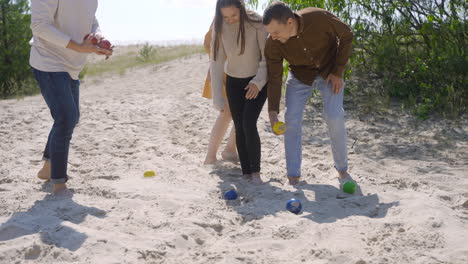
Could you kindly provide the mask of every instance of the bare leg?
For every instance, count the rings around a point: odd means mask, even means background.
[[[66,185],[67,184],[54,184],[53,189],[53,194],[57,196],[64,197],[72,197],[73,195],[73,193],[69,191]]]
[[[346,178],[349,174],[348,174],[347,170],[343,171],[338,171],[339,177],[342,179]]]
[[[235,163],[239,161],[239,158],[237,153],[236,142],[236,138],[235,129],[234,126],[231,130],[230,137],[229,135],[228,141],[224,150],[221,154],[223,159],[229,161],[233,162]]]
[[[258,172],[256,173],[252,173],[251,176],[252,182],[255,184],[262,184],[263,182],[263,181],[260,176],[260,173]]]
[[[214,164],[217,160],[216,155],[221,143],[232,119],[227,102],[224,109],[220,112],[211,132],[207,155],[205,159],[204,164]]]
[[[236,153],[237,152],[236,145],[236,140],[235,129],[234,126],[231,130],[230,136],[229,136],[227,144],[225,148],[224,152],[232,153]]]
[[[49,160],[46,160],[43,165],[43,166],[39,172],[38,171],[37,177],[42,180],[49,181],[51,176],[51,165]]]
[[[299,177],[289,177],[288,175],[289,184],[293,186],[297,185],[300,181],[301,178]]]

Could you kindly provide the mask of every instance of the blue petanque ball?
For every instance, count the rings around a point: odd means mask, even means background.
[[[224,193],[224,199],[227,200],[235,200],[239,197],[238,196],[237,192],[233,189],[231,190],[230,190]]]
[[[300,213],[302,209],[302,205],[300,201],[298,199],[292,198],[294,199],[291,199],[287,202],[286,207],[287,210],[295,214],[299,214]]]

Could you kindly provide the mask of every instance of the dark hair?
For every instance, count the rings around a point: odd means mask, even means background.
[[[268,6],[264,12],[263,20],[263,24],[265,25],[269,25],[273,19],[274,20],[275,20],[282,24],[286,24],[289,18],[294,18],[294,14],[290,7],[284,3],[279,1],[275,2],[274,2]]]
[[[255,13],[246,9],[245,5],[243,0],[218,0],[216,5],[216,9],[214,21],[214,27],[213,29],[215,33],[214,39],[213,50],[213,59],[216,60],[220,44],[223,21],[223,16],[221,10],[222,8],[231,7],[237,7],[240,11],[240,15],[239,28],[237,38],[237,43],[241,45],[241,50],[240,54],[243,54],[245,49],[245,22],[255,22],[260,23],[262,19],[256,20],[255,17]]]

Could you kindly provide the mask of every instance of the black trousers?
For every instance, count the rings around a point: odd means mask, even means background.
[[[244,175],[260,172],[261,148],[261,143],[257,127],[257,121],[267,97],[267,87],[263,87],[257,98],[249,100],[245,98],[247,91],[245,88],[254,77],[244,78],[238,78],[227,76],[226,83],[226,92],[232,117],[235,127],[237,149],[241,165],[242,171]]]

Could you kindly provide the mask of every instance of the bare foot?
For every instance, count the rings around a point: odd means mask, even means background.
[[[350,175],[348,174],[347,170],[343,171],[338,171],[339,177],[342,179],[346,178],[346,177]]]
[[[244,174],[243,177],[248,180],[251,180],[252,179],[252,175],[250,174]]]
[[[251,181],[255,184],[257,185],[262,184],[264,183],[260,176],[260,173],[254,173],[252,174],[251,175]]]
[[[210,157],[206,157],[206,158],[203,164],[206,165],[212,165],[216,163],[217,161],[216,157],[212,158],[214,157],[208,158]]]
[[[346,182],[350,181],[355,183],[359,189],[359,185],[357,185],[357,183],[351,176],[347,171],[338,171],[339,176],[338,180],[339,182],[339,186],[341,190],[343,190],[343,186]]]
[[[50,160],[49,162],[48,160],[44,162],[43,166],[40,170],[37,175],[38,178],[42,180],[49,181],[51,176],[51,167]]]
[[[73,196],[73,193],[67,188],[66,184],[54,184],[53,189],[53,193],[55,196],[64,197],[69,197]]]
[[[300,177],[289,177],[288,175],[289,184],[293,186],[298,184],[300,181]]]
[[[224,150],[221,154],[222,158],[227,161],[229,161],[235,163],[239,162],[239,160],[237,152],[233,152]]]

